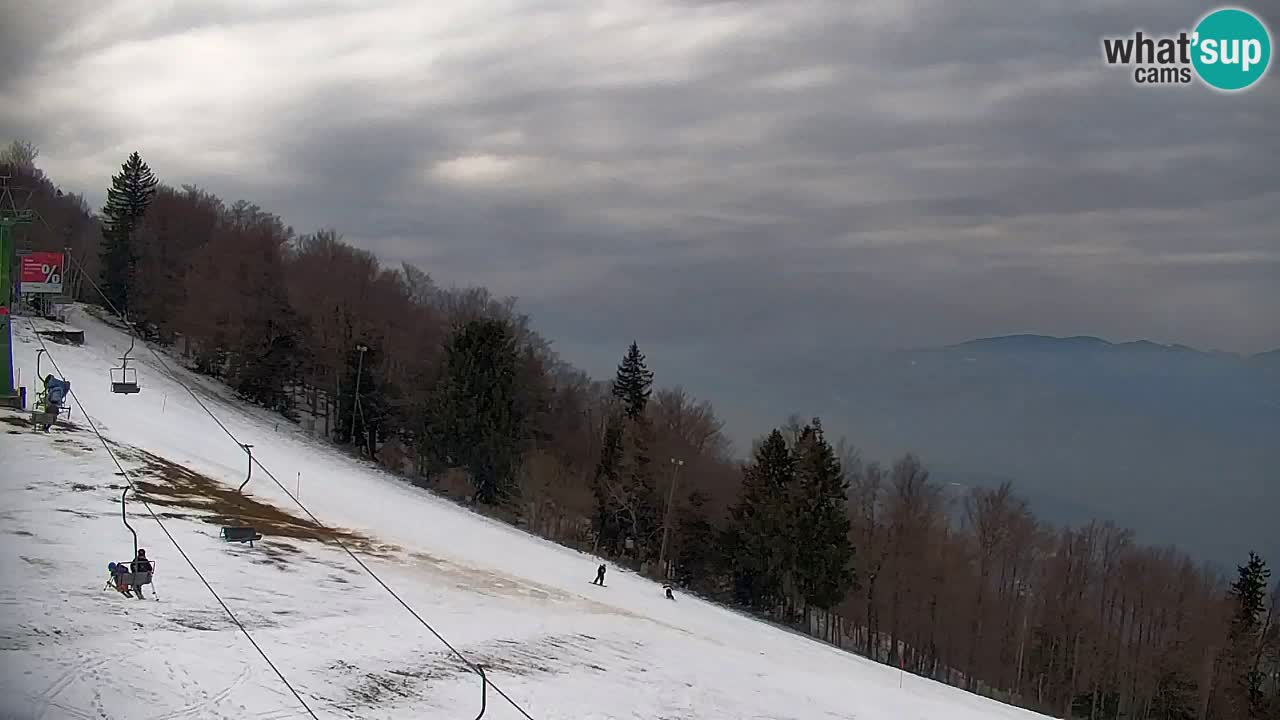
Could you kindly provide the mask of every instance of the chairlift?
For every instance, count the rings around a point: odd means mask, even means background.
[[[262,539],[263,535],[251,526],[241,525],[239,526],[222,526],[220,533],[220,538],[228,542],[248,543],[252,548],[254,542]],[[248,472],[246,478],[237,489],[237,493],[243,496],[243,489],[251,479],[253,464],[252,449],[253,445],[241,443],[241,446],[248,456]]]
[[[58,421],[61,415],[65,414],[70,418],[70,407],[63,404],[70,392],[70,383],[64,379],[56,378],[51,375],[43,376],[41,370],[41,363],[42,357],[47,351],[41,347],[37,352],[37,377],[43,386],[37,393],[31,416],[32,425],[46,432]]]
[[[121,500],[121,519],[127,529],[131,532],[133,539],[133,553],[129,562],[125,563],[115,563],[128,568],[128,572],[123,572],[108,581],[108,588],[114,582],[118,582],[119,586],[139,588],[139,598],[141,598],[141,587],[145,585],[152,585],[154,594],[153,576],[155,561],[149,558],[145,558],[146,565],[141,567],[138,552],[138,541],[136,532],[128,522],[127,517],[127,503],[126,499],[130,488],[126,486],[122,491]],[[148,569],[138,569],[144,567]]]
[[[111,389],[114,394],[135,394],[141,391],[137,381],[137,374],[134,368],[129,367],[129,355],[135,347],[135,337],[131,334],[131,342],[130,347],[121,358],[121,366],[111,368],[110,372],[111,378]]]
[[[481,720],[485,714],[487,707],[487,689],[489,682],[483,666],[476,664],[475,669],[480,677],[482,687],[481,710],[474,720]]]

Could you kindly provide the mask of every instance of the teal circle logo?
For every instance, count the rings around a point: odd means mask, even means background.
[[[1203,18],[1195,28],[1193,38],[1192,63],[1202,80],[1216,89],[1227,91],[1241,90],[1255,84],[1266,72],[1271,54],[1271,38],[1265,25],[1251,13],[1237,8],[1225,8],[1214,11]]]

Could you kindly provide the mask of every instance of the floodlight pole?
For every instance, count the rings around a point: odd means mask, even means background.
[[[663,578],[667,578],[666,563],[666,557],[670,527],[670,516],[680,467],[684,464],[683,460],[672,457],[670,461],[673,467],[672,475],[664,518],[662,542],[660,547],[659,568]]]
[[[352,440],[354,446],[356,443],[356,419],[360,401],[360,385],[362,374],[363,358],[368,349],[366,345],[362,344],[358,344],[355,349],[359,352],[358,359],[358,364],[353,403],[351,426]]]

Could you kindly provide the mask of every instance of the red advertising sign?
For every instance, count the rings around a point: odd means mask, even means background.
[[[63,288],[64,254],[59,252],[33,252],[20,256],[20,292],[24,294],[47,293],[61,293]]]

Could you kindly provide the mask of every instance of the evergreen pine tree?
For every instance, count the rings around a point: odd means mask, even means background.
[[[113,175],[102,214],[103,222],[102,271],[103,291],[109,301],[122,313],[127,312],[134,279],[134,271],[139,255],[134,245],[134,233],[152,200],[158,181],[148,166],[135,150],[123,164],[119,174]]]
[[[735,599],[744,605],[759,609],[774,609],[783,597],[785,584],[793,563],[795,545],[791,541],[791,518],[790,495],[795,478],[795,459],[781,432],[775,428],[757,448],[753,462],[743,469],[743,484],[738,503],[731,509],[731,522],[724,539],[725,555],[729,562]]]
[[[596,523],[597,543],[612,554],[616,554],[622,537],[621,514],[621,501],[617,494],[620,487],[619,470],[623,439],[623,421],[621,415],[615,415],[608,418],[602,443],[601,454],[593,480],[593,490],[597,504],[597,519]]]
[[[679,542],[675,555],[675,580],[680,584],[700,590],[709,590],[713,579],[716,556],[715,530],[708,517],[706,506],[708,497],[697,489],[688,494],[687,503],[679,512],[676,526]]]
[[[598,529],[601,542],[615,550],[629,540],[634,543],[635,557],[642,561],[648,557],[656,537],[658,509],[650,452],[652,429],[645,413],[653,381],[653,373],[646,368],[644,356],[633,341],[619,366],[611,392],[621,403],[621,413],[616,417],[610,418],[593,486],[597,501]]]
[[[1250,553],[1248,563],[1238,567],[1238,579],[1229,587],[1234,609],[1225,646],[1219,659],[1218,670],[1219,698],[1211,706],[1209,716],[1213,718],[1235,718],[1262,719],[1264,710],[1261,674],[1256,671],[1255,662],[1262,643],[1262,622],[1270,573],[1262,559],[1254,553]]]
[[[645,357],[639,350],[637,344],[633,341],[618,368],[612,390],[613,395],[622,401],[624,413],[628,420],[635,421],[643,418],[651,392],[653,373],[645,366]]]
[[[444,348],[444,375],[435,394],[436,403],[431,432],[437,440],[443,465],[467,468],[474,485],[476,501],[490,504],[509,498],[514,488],[514,476],[522,458],[528,436],[528,427],[517,394],[516,380],[520,355],[513,333],[505,322],[495,319],[479,319],[466,322],[452,332]]]
[[[622,451],[618,468],[618,474],[622,484],[621,494],[623,498],[623,519],[627,536],[634,540],[636,558],[642,562],[653,553],[653,546],[658,539],[660,507],[653,475],[652,459],[650,453],[652,427],[647,417],[643,416],[634,419],[624,418]]]
[[[847,509],[847,483],[837,455],[825,438],[820,421],[816,418],[803,429],[794,449],[796,478],[794,542],[796,547],[795,590],[806,604],[829,610],[842,599],[853,586],[852,562],[853,549],[849,536],[851,526]]]

